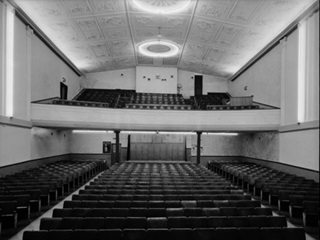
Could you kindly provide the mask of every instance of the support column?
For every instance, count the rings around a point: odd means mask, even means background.
[[[201,150],[201,136],[202,132],[197,132],[197,155],[196,160],[197,158],[197,164],[200,164]]]
[[[119,141],[120,143],[119,139],[120,131],[114,131],[116,135],[116,146],[115,161],[116,163],[120,163],[120,145]]]

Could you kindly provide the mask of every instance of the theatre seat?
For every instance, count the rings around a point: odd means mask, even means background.
[[[262,233],[260,228],[258,227],[248,227],[244,228],[242,227],[238,229],[238,233],[239,239],[237,240],[257,240],[262,239]]]
[[[215,229],[213,228],[195,228],[193,231],[193,239],[198,240],[210,240],[214,239],[215,233]]]
[[[193,240],[193,233],[192,229],[184,228],[177,228],[179,229],[172,228],[169,233],[170,237],[169,239],[172,240]]]
[[[219,228],[215,230],[214,240],[238,240],[238,232],[237,228],[233,228],[229,227],[231,228]]]
[[[74,237],[73,234],[73,230],[65,230],[59,229],[61,230],[55,230],[49,231],[48,235],[47,236],[47,240],[57,240],[55,239],[64,240],[70,240]]]
[[[124,229],[125,225],[125,218],[123,217],[107,217],[109,218],[105,218],[104,223],[104,229]]]
[[[44,240],[48,239],[48,231],[46,230],[42,230],[38,231],[25,231],[23,234],[23,240]]]
[[[265,240],[271,240],[269,239],[276,240],[283,240],[282,229],[277,227],[268,227],[264,228],[261,228],[262,236],[261,240],[262,239]]]
[[[110,217],[111,215],[111,210],[108,208],[91,208],[90,213],[91,214],[87,216],[94,217]]]
[[[146,229],[147,227],[147,218],[145,217],[127,217],[125,220],[125,228],[134,229]]]
[[[184,216],[184,209],[182,208],[166,208],[166,217],[175,216]]]
[[[208,223],[208,218],[206,217],[189,217],[188,220],[188,227],[193,229],[196,228],[207,228],[209,226]]]
[[[304,240],[306,239],[306,235],[304,230],[305,229],[296,227],[294,228],[284,228],[282,229],[284,234],[284,240]]]
[[[166,217],[148,217],[147,220],[147,228],[168,228],[167,219]]]
[[[129,216],[134,217],[147,217],[147,208],[130,208],[129,211]]]
[[[147,231],[144,229],[124,229],[123,232],[123,240],[146,240],[147,238]]]
[[[183,216],[179,217],[168,217],[167,220],[167,224],[168,228],[186,228],[184,227],[188,226],[187,217]]]
[[[227,217],[225,216],[216,216],[214,217],[208,217],[208,226],[212,228],[218,228],[229,227],[229,222]]]
[[[148,239],[157,240],[161,240],[170,239],[169,230],[167,229],[148,229],[147,232],[147,239],[150,240]]]
[[[166,217],[166,209],[164,208],[148,208],[147,211],[147,217]]]
[[[106,228],[105,227],[105,222],[103,217],[91,217],[87,218],[84,218],[83,220],[83,224],[82,228],[85,229],[94,229],[98,230]]]
[[[287,227],[287,222],[285,217],[283,216],[269,216],[267,217],[268,221],[269,227]]]

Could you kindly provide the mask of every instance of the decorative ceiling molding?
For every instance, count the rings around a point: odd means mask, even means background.
[[[81,71],[85,73],[99,71],[121,69],[138,65],[163,66],[172,66],[201,73],[227,78],[231,78],[263,49],[307,9],[317,2],[317,0],[197,0],[192,0],[182,11],[169,14],[154,14],[140,9],[135,3],[139,2],[155,8],[160,5],[162,11],[171,7],[181,6],[189,1],[175,0],[48,0],[43,1],[35,0],[11,0],[34,23],[59,50],[65,56]],[[179,48],[178,54],[174,57],[157,60],[140,55],[138,48],[142,43],[152,39],[158,39],[159,29],[161,27],[161,40],[165,40],[176,44]]]

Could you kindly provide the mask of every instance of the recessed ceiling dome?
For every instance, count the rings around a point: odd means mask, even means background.
[[[175,44],[167,41],[159,40],[153,40],[151,41],[145,42],[143,43],[138,47],[141,54],[151,57],[171,57],[175,55],[179,52],[179,47]]]
[[[148,47],[147,48],[148,51],[156,53],[165,53],[170,51],[171,49],[171,48],[165,45],[161,44],[153,44],[155,45],[151,45]]]
[[[157,14],[169,14],[179,12],[185,9],[190,4],[191,0],[132,0],[135,5],[140,9],[149,12]]]

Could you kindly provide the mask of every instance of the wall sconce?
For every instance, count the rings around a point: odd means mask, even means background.
[[[150,78],[146,79],[149,81],[152,79]]]
[[[122,73],[119,75],[124,76],[124,74]]]
[[[246,87],[245,85],[244,90],[247,91],[247,86]]]
[[[66,80],[63,76],[62,78],[62,81],[63,83],[67,81]]]
[[[146,76],[143,76],[143,78],[146,78]]]
[[[174,78],[173,74],[172,76],[171,74],[171,78]]]
[[[191,76],[191,80],[192,79],[195,77]]]

